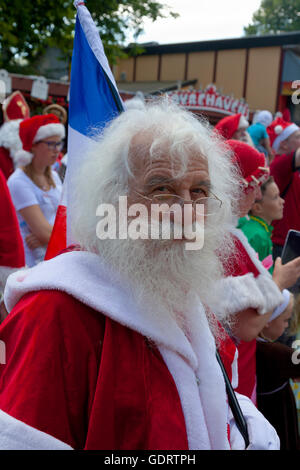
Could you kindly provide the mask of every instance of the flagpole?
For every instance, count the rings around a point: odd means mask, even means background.
[[[71,204],[73,195],[75,190],[73,180],[83,159],[88,157],[88,149],[93,139],[91,132],[95,129],[101,129],[124,110],[121,98],[118,91],[117,86],[106,56],[99,32],[83,0],[75,0],[74,5],[77,11],[71,70],[68,129],[68,160],[61,201],[57,211],[55,222],[47,249],[45,259],[50,259],[71,244],[77,242],[72,239],[71,228]]]

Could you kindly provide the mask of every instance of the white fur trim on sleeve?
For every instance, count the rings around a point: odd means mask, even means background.
[[[0,409],[0,450],[72,450],[72,447],[48,434],[38,430],[28,425],[21,421],[14,418]]]
[[[219,304],[213,309],[217,313],[221,309],[229,314],[233,314],[251,307],[259,312],[258,313],[262,315],[273,310],[282,302],[283,298],[281,293],[277,286],[272,279],[260,274],[256,279],[252,273],[245,274],[247,275],[233,277],[233,275],[219,281],[217,286],[218,292]]]
[[[258,258],[256,253],[241,230],[232,227],[231,231],[233,235],[239,239],[252,262],[255,266],[260,274],[255,278],[252,272],[242,276],[230,276],[217,282],[218,296],[218,301],[212,308],[217,315],[221,310],[230,314],[234,314],[245,309],[250,308],[257,310],[259,314],[264,314],[273,310],[284,301],[283,296],[280,290],[273,280],[271,275],[264,267]]]

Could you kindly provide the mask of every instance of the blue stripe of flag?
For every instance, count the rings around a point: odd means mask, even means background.
[[[91,135],[93,127],[101,128],[123,111],[123,107],[115,88],[90,47],[83,31],[78,16],[76,22],[71,72],[69,116],[69,125],[75,130],[86,136]]]

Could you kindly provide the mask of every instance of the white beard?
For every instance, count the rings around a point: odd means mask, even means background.
[[[186,240],[171,241],[167,240],[98,240],[98,249],[101,257],[120,274],[122,278],[132,286],[133,294],[138,304],[143,309],[150,309],[159,316],[166,315],[171,316],[186,333],[188,333],[188,325],[196,320],[190,318],[191,306],[193,302],[201,302],[206,307],[206,318],[217,341],[221,338],[216,319],[226,323],[227,318],[215,317],[209,310],[210,301],[216,297],[215,284],[223,275],[222,266],[215,252],[216,238],[206,227],[204,247],[197,251],[186,251],[185,246]]]

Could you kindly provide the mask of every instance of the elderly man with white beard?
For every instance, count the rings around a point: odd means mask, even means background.
[[[222,278],[222,265],[215,251],[222,246],[223,257],[230,256],[231,248],[228,225],[232,218],[232,208],[238,194],[236,179],[228,152],[207,124],[172,104],[161,102],[147,105],[142,109],[129,109],[116,118],[103,132],[78,171],[70,214],[72,237],[77,244],[55,258],[10,276],[5,291],[6,308],[10,312],[0,329],[0,339],[5,345],[6,363],[0,365],[0,447],[5,449],[174,450],[244,449],[245,445],[228,406],[224,377],[216,357],[216,345],[224,340],[217,320],[227,323],[225,318],[215,319],[209,308],[210,299],[216,296],[215,287],[217,280]],[[140,239],[131,239],[120,230],[117,239],[99,234],[99,204],[112,205],[118,212],[120,196],[127,196],[128,207],[132,209],[134,203],[149,209],[153,204],[165,202],[168,209],[175,201],[177,210],[187,209],[192,225],[204,230],[204,246],[198,250],[186,250],[186,238],[150,239],[142,230]],[[241,400],[242,409],[247,408],[246,418],[250,443],[247,449],[279,449],[277,433],[248,399]],[[127,229],[135,221],[137,214],[128,210]],[[204,206],[204,217],[197,218],[197,206]],[[170,208],[175,221],[176,211]]]

